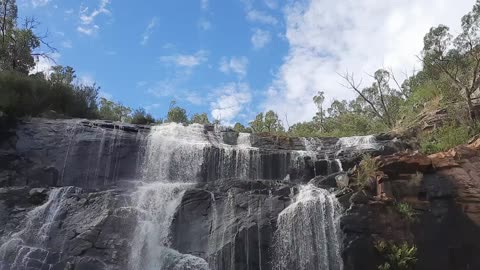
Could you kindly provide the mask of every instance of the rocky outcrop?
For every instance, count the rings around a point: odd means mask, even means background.
[[[404,153],[388,156],[378,157],[380,169],[389,176],[383,183],[388,200],[379,201],[373,195],[375,191],[363,191],[355,193],[350,200],[350,207],[342,219],[342,228],[345,234],[343,256],[347,269],[374,269],[384,261],[373,245],[377,240],[391,240],[399,243],[406,242],[416,245],[418,249],[416,269],[480,269],[480,259],[476,255],[480,250],[479,201],[480,171],[480,140],[476,140],[469,145],[457,147],[447,152],[428,156]],[[401,202],[407,203],[412,206],[415,214],[415,220],[411,221],[403,215],[396,205]]]
[[[158,148],[159,157],[170,158],[160,163],[156,155],[152,161],[151,179],[168,179],[163,173],[181,177],[175,180],[184,181],[183,175],[193,176],[188,181],[197,183],[186,188],[172,219],[168,246],[184,255],[174,254],[180,258],[195,257],[206,260],[215,269],[272,269],[274,234],[279,213],[289,206],[298,190],[296,184],[309,182],[317,186],[334,191],[342,205],[348,210],[342,220],[345,269],[375,269],[381,260],[371,244],[377,239],[385,238],[417,242],[421,255],[425,255],[418,263],[427,270],[431,265],[443,270],[445,261],[433,262],[433,253],[437,252],[446,258],[466,252],[477,252],[474,236],[466,240],[467,235],[476,236],[467,222],[476,210],[466,194],[461,201],[457,194],[458,187],[452,183],[449,175],[434,170],[448,170],[478,165],[471,154],[468,158],[470,166],[453,157],[446,166],[431,157],[405,154],[389,155],[411,147],[387,134],[346,139],[328,138],[304,139],[259,134],[243,137],[231,130],[197,126],[194,134],[182,134],[178,136],[198,136],[200,147],[181,146],[169,143]],[[0,222],[5,225],[0,228],[0,269],[130,269],[128,262],[136,235],[135,227],[150,214],[133,203],[132,193],[141,187],[137,182],[145,171],[143,167],[149,127],[122,124],[102,121],[29,119],[21,121],[16,128],[0,131]],[[372,193],[364,191],[355,192],[348,185],[352,169],[366,152],[378,157],[389,180],[384,183],[387,195],[395,200],[411,202],[419,214],[419,224],[410,224],[397,212],[393,201],[377,201]],[[448,235],[441,244],[434,247],[431,241],[438,234]],[[460,236],[449,228],[463,230]],[[183,155],[198,151],[188,159]],[[462,203],[469,212],[456,206]],[[467,269],[457,262],[452,265]],[[464,261],[475,267],[474,261]]]

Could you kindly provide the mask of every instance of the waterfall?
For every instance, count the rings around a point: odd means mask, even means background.
[[[325,190],[317,188],[312,185],[301,186],[299,193],[295,198],[293,203],[281,212],[278,218],[277,230],[275,234],[275,246],[274,269],[281,270],[285,269],[314,270],[341,270],[343,265],[340,253],[341,245],[341,239],[339,225],[340,205],[334,196]]]
[[[206,270],[210,268],[204,259],[187,254],[182,254],[170,248],[171,244],[170,233],[170,227],[185,192],[188,188],[193,186],[197,179],[203,160],[203,149],[209,143],[205,135],[203,125],[192,125],[188,127],[172,123],[153,128],[149,136],[146,151],[146,155],[142,171],[143,175],[142,180],[143,184],[132,194],[132,205],[138,212],[137,221],[129,258],[129,269],[136,270],[155,270],[159,269],[172,270],[184,270],[191,269]]]
[[[50,234],[55,226],[58,226],[58,222],[61,222],[61,216],[66,210],[68,198],[73,194],[79,192],[79,189],[74,187],[63,187],[51,190],[47,201],[42,205],[33,209],[28,213],[22,229],[18,232],[14,234],[4,243],[0,247],[0,269],[26,269],[30,264],[39,265],[47,269],[51,266],[47,262],[47,258],[51,255],[48,249],[48,244]]]
[[[378,144],[375,138],[375,136],[371,135],[367,135],[369,136],[360,136],[344,137],[339,139],[336,145],[338,149],[343,149],[354,148],[358,150],[372,149],[376,149],[378,148]]]
[[[206,263],[203,259],[188,255],[182,254],[170,249],[170,226],[185,191],[191,185],[183,183],[169,183],[158,182],[139,187],[133,195],[133,205],[140,212],[134,234],[134,238],[132,243],[129,264],[129,269],[136,270],[175,269],[197,269],[209,269]]]

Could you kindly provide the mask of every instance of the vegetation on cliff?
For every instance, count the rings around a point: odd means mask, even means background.
[[[274,111],[261,112],[246,126],[241,123],[235,123],[233,127],[235,131],[261,133],[266,132],[280,135],[312,137],[323,136],[351,136],[393,131],[401,133],[409,133],[419,137],[422,151],[429,153],[443,150],[458,144],[465,143],[468,138],[480,131],[480,53],[480,0],[478,0],[470,12],[461,18],[461,32],[455,37],[444,24],[434,27],[425,35],[423,49],[418,57],[423,64],[421,70],[414,71],[409,75],[403,73],[404,81],[390,69],[382,68],[370,75],[372,83],[364,86],[360,77],[348,72],[339,75],[339,79],[357,95],[353,100],[335,100],[327,107],[323,91],[319,91],[312,99],[318,109],[311,121],[288,124],[288,115],[280,116]],[[17,6],[15,0],[0,0],[0,21],[0,110],[12,117],[39,116],[50,111],[70,117],[95,118],[139,124],[149,124],[162,122],[195,123],[204,124],[219,123],[221,119],[209,120],[206,113],[190,114],[173,101],[166,116],[157,120],[143,108],[133,109],[119,103],[100,96],[100,87],[95,84],[86,85],[77,80],[74,68],[67,66],[56,66],[49,72],[32,73],[35,61],[42,57],[49,58],[56,50],[46,42],[44,37],[35,32],[36,20],[28,19],[20,25],[17,16]],[[444,118],[432,126],[418,118],[428,112],[444,110]]]

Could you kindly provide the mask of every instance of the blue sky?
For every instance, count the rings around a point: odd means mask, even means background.
[[[80,81],[86,83],[97,82],[101,87],[102,95],[134,108],[143,107],[157,117],[165,117],[170,101],[174,100],[191,114],[198,112],[207,112],[211,119],[216,118],[229,125],[237,121],[247,123],[259,112],[272,109],[278,112],[286,125],[310,119],[316,113],[312,98],[318,90],[325,91],[329,103],[335,98],[351,98],[353,94],[342,87],[337,73],[348,69],[361,76],[381,67],[389,67],[399,71],[412,70],[419,67],[415,57],[421,49],[423,36],[431,26],[441,23],[458,28],[460,17],[471,9],[474,0],[451,1],[447,0],[362,1],[306,0],[183,0],[145,1],[97,0],[76,1],[56,0],[17,0],[20,17],[34,16],[40,21],[39,32],[49,30],[49,40],[59,51],[54,56],[58,64],[74,66]],[[37,70],[46,70],[53,64],[43,58],[37,65]]]

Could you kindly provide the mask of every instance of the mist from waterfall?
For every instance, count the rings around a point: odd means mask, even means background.
[[[275,252],[273,264],[275,270],[288,270],[292,269],[307,270],[341,270],[343,266],[341,255],[341,235],[339,225],[339,219],[341,212],[341,207],[334,195],[323,189],[317,188],[312,185],[306,185],[301,187],[292,204],[282,211],[278,217],[277,224],[277,230],[275,234]]]

